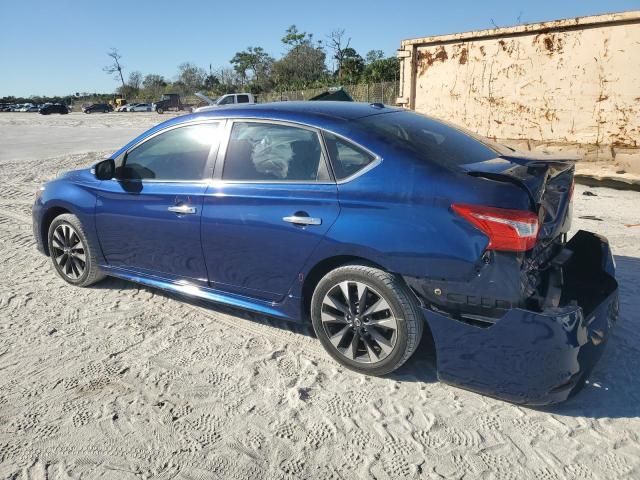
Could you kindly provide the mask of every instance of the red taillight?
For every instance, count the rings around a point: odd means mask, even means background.
[[[489,237],[489,243],[486,249],[493,250],[524,252],[534,247],[537,239],[539,224],[537,216],[533,212],[475,205],[461,204],[452,204],[453,211],[469,222]]]

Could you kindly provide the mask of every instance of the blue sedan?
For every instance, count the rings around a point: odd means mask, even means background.
[[[619,311],[613,258],[606,239],[582,230],[569,240],[574,161],[522,154],[436,119],[381,105],[340,102],[287,102],[225,108],[174,118],[147,131],[92,168],[68,172],[39,189],[33,211],[34,234],[41,252],[50,257],[59,276],[73,286],[87,287],[108,275],[297,322],[311,321],[320,342],[336,361],[363,374],[384,375],[396,370],[414,353],[426,328],[434,338],[438,376],[442,381],[517,403],[540,405],[562,401],[578,391],[600,356]]]

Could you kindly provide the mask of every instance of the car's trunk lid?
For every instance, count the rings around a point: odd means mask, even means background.
[[[538,214],[540,219],[540,231],[538,237],[543,244],[555,239],[560,233],[565,233],[569,230],[571,218],[571,196],[573,187],[574,165],[576,158],[564,156],[559,156],[528,154],[523,155],[517,152],[508,153],[491,160],[468,164],[459,165],[463,170],[471,176],[515,184],[529,196],[530,209]]]

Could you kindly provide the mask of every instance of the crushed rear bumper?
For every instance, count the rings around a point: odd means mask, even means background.
[[[432,333],[436,348],[438,378],[443,382],[519,404],[544,405],[564,401],[578,391],[602,354],[611,329],[618,317],[618,287],[615,277],[615,265],[607,240],[591,232],[579,231],[566,245],[574,253],[564,270],[565,279],[560,307],[537,312],[516,308],[509,311],[493,325],[483,328],[458,320],[426,308],[422,309]]]

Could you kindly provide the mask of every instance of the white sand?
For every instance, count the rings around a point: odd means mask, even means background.
[[[154,114],[72,114],[65,117],[7,113],[0,116],[0,478],[71,479],[327,478],[466,478],[507,479],[640,478],[640,226],[625,227],[640,222],[640,193],[576,187],[575,227],[593,230],[608,236],[616,253],[621,287],[621,318],[604,355],[583,392],[565,404],[544,410],[523,408],[437,383],[427,341],[405,367],[388,378],[369,378],[341,368],[326,355],[308,329],[220,307],[189,302],[113,278],[89,289],[73,289],[56,276],[49,260],[36,252],[32,238],[30,210],[36,186],[61,170],[88,164],[165,117]],[[582,195],[585,189],[597,193],[597,198]],[[578,219],[590,214],[604,221]]]

